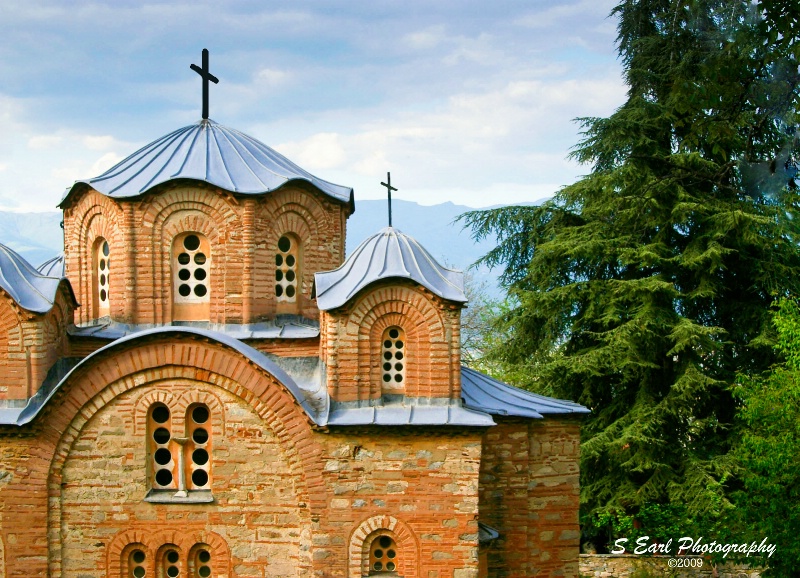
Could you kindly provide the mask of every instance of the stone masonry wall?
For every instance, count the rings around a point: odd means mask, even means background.
[[[541,420],[494,417],[498,425],[487,430],[483,437],[483,453],[480,475],[480,520],[498,530],[501,536],[488,551],[489,576],[496,578],[535,576],[552,577],[577,577],[580,533],[578,520],[580,423],[577,419],[548,416]]]
[[[128,200],[113,200],[89,188],[77,194],[64,211],[66,271],[80,303],[78,323],[86,323],[95,318],[98,310],[93,287],[94,269],[92,251],[98,238],[107,239],[110,249],[110,316],[115,320],[128,323],[169,323],[172,319],[172,291],[171,251],[173,238],[188,231],[204,234],[210,244],[210,269],[208,279],[210,295],[210,321],[214,323],[245,323],[272,318],[278,313],[292,313],[316,320],[319,310],[310,298],[314,272],[337,268],[344,260],[345,221],[350,208],[325,196],[309,186],[291,185],[262,196],[237,196],[207,184],[189,181],[175,181],[160,186],[139,198]],[[275,288],[275,256],[279,237],[289,232],[301,239],[299,292],[296,304],[284,311],[276,311]]]
[[[580,578],[623,578],[653,576],[675,578],[760,578],[760,572],[745,565],[727,564],[716,566],[700,557],[684,556],[679,559],[686,561],[692,560],[702,566],[683,569],[670,568],[668,564],[669,557],[659,556],[615,555],[593,554],[580,554]]]

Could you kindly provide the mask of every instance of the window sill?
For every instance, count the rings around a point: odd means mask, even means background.
[[[210,490],[196,490],[184,492],[177,492],[173,490],[162,490],[150,489],[144,498],[144,502],[157,503],[212,503],[214,499]]]

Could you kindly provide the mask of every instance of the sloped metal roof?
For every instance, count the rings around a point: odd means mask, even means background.
[[[589,414],[590,410],[579,404],[572,402],[544,396],[530,392],[511,386],[472,369],[462,366],[461,370],[462,384],[462,397],[466,407],[496,415],[503,415],[533,418],[542,418],[546,415],[581,414]]]
[[[343,405],[334,405],[331,410],[329,419],[326,425],[337,426],[371,425],[390,426],[440,426],[444,425],[459,426],[485,427],[495,425],[494,420],[484,412],[479,410],[466,408],[456,402],[429,405],[414,403],[402,403],[398,402],[366,407],[350,407]]]
[[[413,238],[392,227],[386,227],[361,243],[343,265],[332,271],[315,273],[315,292],[318,308],[322,310],[329,310],[343,305],[362,289],[372,283],[382,279],[395,278],[404,278],[413,280],[440,297],[453,301],[464,303],[468,300],[464,293],[463,273],[442,266]]]
[[[54,277],[61,278],[65,277],[65,257],[63,253],[62,253],[40,264],[36,269],[43,275],[50,277]]]
[[[156,335],[167,334],[179,334],[199,336],[225,345],[236,351],[269,373],[285,386],[312,420],[316,423],[325,423],[328,417],[329,405],[329,398],[326,390],[317,384],[309,389],[297,384],[287,373],[265,354],[234,338],[215,332],[189,327],[159,327],[133,334],[119,339],[95,351],[75,364],[65,368],[54,382],[44,386],[21,408],[3,408],[0,412],[0,425],[14,425],[21,426],[31,422],[58,390],[75,371],[90,363],[97,357],[124,344]]]
[[[37,270],[22,257],[7,246],[0,244],[0,286],[20,307],[35,313],[47,313],[53,307],[59,285],[62,281],[62,277],[53,277],[44,275]],[[69,286],[68,281],[63,280]]]
[[[61,204],[65,202],[78,183],[83,183],[112,198],[129,198],[138,196],[157,185],[171,180],[188,179],[206,182],[235,193],[256,195],[270,192],[293,180],[308,182],[327,195],[354,208],[353,189],[334,184],[315,177],[270,147],[243,133],[206,119],[172,132],[143,147],[98,177],[78,181],[67,192]]]
[[[319,336],[319,325],[310,320],[299,319],[286,321],[279,318],[274,320],[248,324],[214,324],[207,322],[174,322],[171,327],[191,327],[210,331],[240,340],[261,339],[300,339],[315,338]],[[113,340],[165,325],[141,324],[130,324],[122,323],[106,318],[86,325],[68,327],[67,331],[70,336]]]

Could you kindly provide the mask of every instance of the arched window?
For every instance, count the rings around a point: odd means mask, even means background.
[[[275,258],[275,293],[279,312],[295,312],[296,308],[292,305],[297,303],[301,277],[300,266],[300,242],[293,234],[285,234],[279,238]]]
[[[187,411],[187,432],[189,439],[187,453],[189,457],[187,484],[189,490],[204,490],[210,488],[210,457],[211,443],[209,411],[206,405],[196,404],[189,407]]]
[[[399,326],[393,326],[388,328],[383,332],[381,348],[382,372],[382,394],[387,395],[402,395],[405,390],[405,380],[407,359],[406,355],[405,332]]]
[[[210,245],[206,237],[198,233],[185,233],[176,237],[173,243],[172,256],[173,291],[173,319],[178,321],[182,320],[191,321],[208,320],[210,315],[210,274],[211,256]]]
[[[127,553],[123,572],[123,578],[149,578],[147,575],[147,557],[143,548],[139,545],[132,548],[126,548]]]
[[[162,548],[160,564],[161,571],[160,576],[167,578],[177,578],[185,576],[185,573],[179,550],[176,546],[169,545]]]
[[[153,405],[150,409],[148,423],[151,467],[152,475],[152,489],[178,489],[177,477],[178,462],[175,451],[171,422],[171,411],[163,404],[159,403]]]
[[[212,571],[212,561],[210,549],[207,545],[200,544],[193,547],[189,560],[189,575],[193,578],[210,578]]]
[[[93,265],[92,281],[93,280],[94,317],[98,318],[110,315],[110,247],[108,241],[101,237],[95,241],[92,253]]]
[[[398,563],[398,551],[396,543],[394,539],[387,535],[380,535],[374,539],[369,548],[369,563],[370,575],[381,573],[393,573],[397,571]]]

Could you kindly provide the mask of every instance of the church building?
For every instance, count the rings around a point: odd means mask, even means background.
[[[341,577],[391,576],[400,578],[571,577],[578,576],[579,429],[585,407],[516,389],[460,364],[460,313],[466,304],[462,273],[443,267],[414,239],[391,226],[378,230],[345,257],[345,224],[356,208],[353,190],[315,177],[258,140],[206,118],[153,141],[100,176],[75,182],[63,197],[64,254],[36,268],[0,244],[0,577],[130,578]]]

